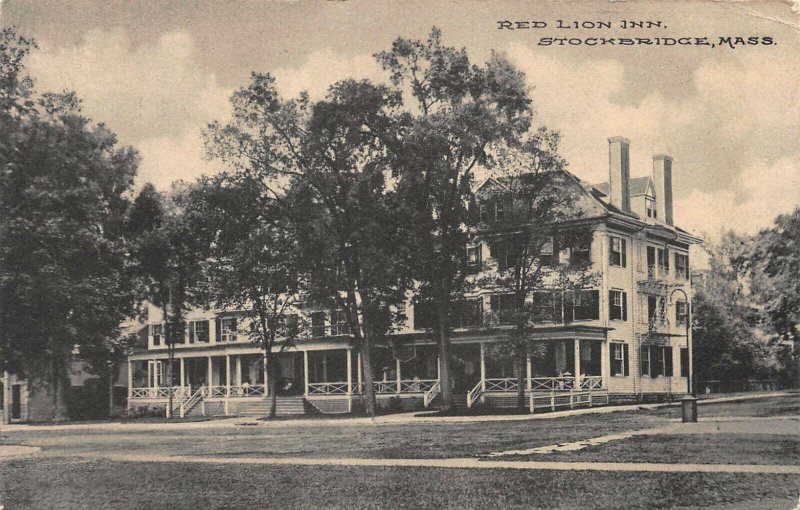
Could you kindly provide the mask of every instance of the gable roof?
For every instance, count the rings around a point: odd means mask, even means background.
[[[648,176],[632,178],[629,182],[629,190],[630,196],[637,196],[646,194],[652,179]],[[603,196],[608,196],[609,192],[609,182],[605,182],[591,186]]]

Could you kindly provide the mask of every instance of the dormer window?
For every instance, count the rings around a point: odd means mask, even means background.
[[[505,220],[505,207],[502,202],[492,201],[480,203],[479,207],[480,223],[490,223]]]
[[[655,199],[649,196],[645,196],[645,204],[646,214],[648,218],[657,218],[657,213]]]
[[[474,246],[467,247],[467,274],[476,274],[480,272],[481,268],[481,249],[480,245]]]

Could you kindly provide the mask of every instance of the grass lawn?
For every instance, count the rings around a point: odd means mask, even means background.
[[[567,417],[548,420],[437,424],[421,423],[381,425],[355,427],[338,425],[292,427],[290,421],[279,427],[258,426],[198,429],[157,430],[144,432],[77,429],[26,431],[16,431],[8,438],[15,443],[42,447],[46,455],[67,455],[84,452],[128,452],[184,455],[348,457],[415,458],[438,458],[480,455],[502,450],[540,446],[566,441],[574,441],[613,432],[655,427],[668,423],[664,411],[644,411]]]
[[[570,452],[557,452],[549,454],[509,456],[503,460],[522,460],[572,462],[693,463],[704,464],[758,464],[781,465],[800,465],[800,438],[796,435],[736,434],[694,434],[690,435],[643,435],[599,445],[587,447],[581,450]]]
[[[671,508],[681,506],[702,506],[742,502],[756,502],[763,499],[785,500],[788,508],[797,494],[800,477],[778,475],[627,473],[479,470],[458,469],[241,466],[156,463],[148,464],[49,458],[37,460],[22,460],[0,463],[0,504],[9,509],[108,509],[337,508],[505,508]]]

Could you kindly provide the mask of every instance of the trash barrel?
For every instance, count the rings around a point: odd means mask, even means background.
[[[682,422],[692,422],[697,423],[697,398],[691,396],[687,396],[681,399],[682,415]]]

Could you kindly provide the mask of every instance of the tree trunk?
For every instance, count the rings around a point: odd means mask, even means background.
[[[453,387],[450,369],[450,346],[449,331],[446,316],[440,313],[439,318],[438,344],[439,350],[439,367],[440,377],[441,399],[442,403],[441,410],[447,412],[454,408]]]
[[[111,418],[113,417],[114,409],[114,387],[116,367],[112,365],[110,368],[108,379],[109,401],[109,408],[108,417]]]
[[[366,411],[374,421],[376,413],[376,403],[374,383],[371,358],[371,342],[368,335],[362,339],[361,344],[362,348],[361,351],[362,371],[365,385],[364,392],[365,405]]]
[[[173,372],[174,354],[175,344],[174,339],[169,346],[169,351],[167,373],[167,381],[168,403],[165,414],[167,419],[171,419],[173,416],[173,389],[172,385],[173,377]]]
[[[525,395],[527,387],[526,374],[527,356],[526,349],[518,347],[515,351],[515,360],[514,360],[516,372],[517,386],[518,384],[517,393],[517,407],[521,410],[525,408],[527,403],[526,400]]]
[[[265,363],[268,376],[268,381],[265,381],[270,401],[270,405],[269,409],[268,418],[275,418],[277,413],[277,369],[274,362],[275,355],[271,352],[271,348],[267,348],[265,351]]]
[[[59,358],[57,353],[51,361],[51,375],[53,392],[52,393],[54,408],[53,421],[65,421],[68,419],[65,399],[66,367],[64,361]]]

